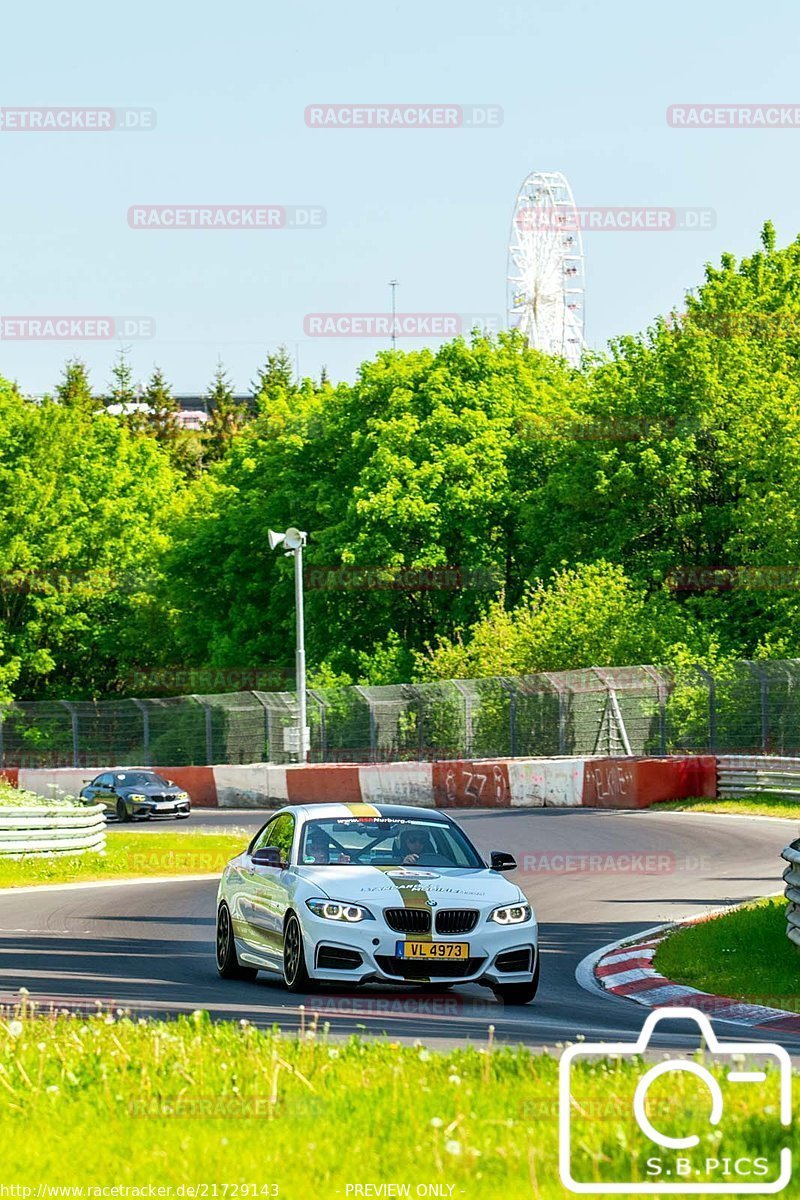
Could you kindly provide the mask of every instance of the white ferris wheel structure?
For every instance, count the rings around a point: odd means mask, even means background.
[[[574,366],[579,365],[584,346],[584,264],[579,213],[568,181],[560,172],[531,172],[523,182],[516,198],[508,249],[507,298],[509,328],[520,329],[530,346],[549,354],[561,356]]]

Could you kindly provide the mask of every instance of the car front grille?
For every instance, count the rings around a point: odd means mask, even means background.
[[[471,932],[477,924],[479,914],[477,910],[444,909],[437,912],[435,922],[436,932],[444,935],[462,934]]]
[[[485,961],[485,957],[472,957],[460,960],[427,960],[407,959],[384,955],[376,955],[376,961],[380,969],[387,974],[397,976],[408,980],[436,978],[462,978],[476,973]]]
[[[429,933],[431,929],[431,914],[428,910],[413,908],[404,908],[400,909],[387,909],[384,914],[386,921],[390,928],[397,932],[404,933]]]

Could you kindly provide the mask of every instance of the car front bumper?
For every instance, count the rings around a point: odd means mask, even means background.
[[[129,802],[129,808],[134,816],[174,816],[191,813],[191,802],[187,800],[177,800],[173,802],[159,802],[149,801]]]
[[[403,959],[396,956],[398,942],[421,940],[411,935],[404,935],[387,928],[381,917],[351,925],[318,917],[308,911],[302,919],[307,969],[311,978],[320,981],[362,983],[372,980],[393,984],[426,983],[480,983],[488,986],[529,982],[533,977],[538,949],[538,929],[535,919],[513,926],[500,926],[482,916],[476,928],[469,934],[449,936],[432,935],[435,942],[468,943],[469,959]],[[355,952],[361,956],[360,963],[338,969],[334,965],[337,950],[349,957]],[[506,960],[505,956],[517,953],[521,958]],[[524,969],[508,970],[506,965]]]

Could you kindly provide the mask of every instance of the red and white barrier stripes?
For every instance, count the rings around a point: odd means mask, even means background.
[[[643,941],[616,943],[607,947],[594,962],[594,981],[605,991],[634,1001],[649,1008],[668,1006],[696,1008],[711,1018],[769,1030],[775,1033],[800,1033],[800,1014],[776,1007],[744,1002],[728,997],[714,995],[667,979],[654,968],[653,961],[658,944],[677,926],[670,925],[644,935]],[[711,913],[679,923],[686,926],[719,914]]]
[[[599,757],[515,758],[362,764],[279,765],[263,763],[232,765],[153,768],[188,791],[195,805],[202,807],[278,807],[288,804],[332,801],[417,804],[422,806],[480,808],[589,806],[611,808],[642,808],[660,800],[716,795],[716,772],[714,756],[674,756],[657,758]],[[10,769],[0,772],[14,784],[44,796],[74,795],[99,772],[100,768]]]

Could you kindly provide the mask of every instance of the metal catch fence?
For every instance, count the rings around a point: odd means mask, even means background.
[[[677,673],[650,665],[587,669],[522,676],[397,685],[308,689],[311,759],[316,762],[357,762],[543,755],[714,753],[800,755],[800,660],[738,662],[714,674],[698,666]],[[249,691],[174,697],[70,701],[14,702],[0,712],[0,765],[22,767],[136,765],[173,766],[295,760],[297,740],[297,697],[292,691]]]

